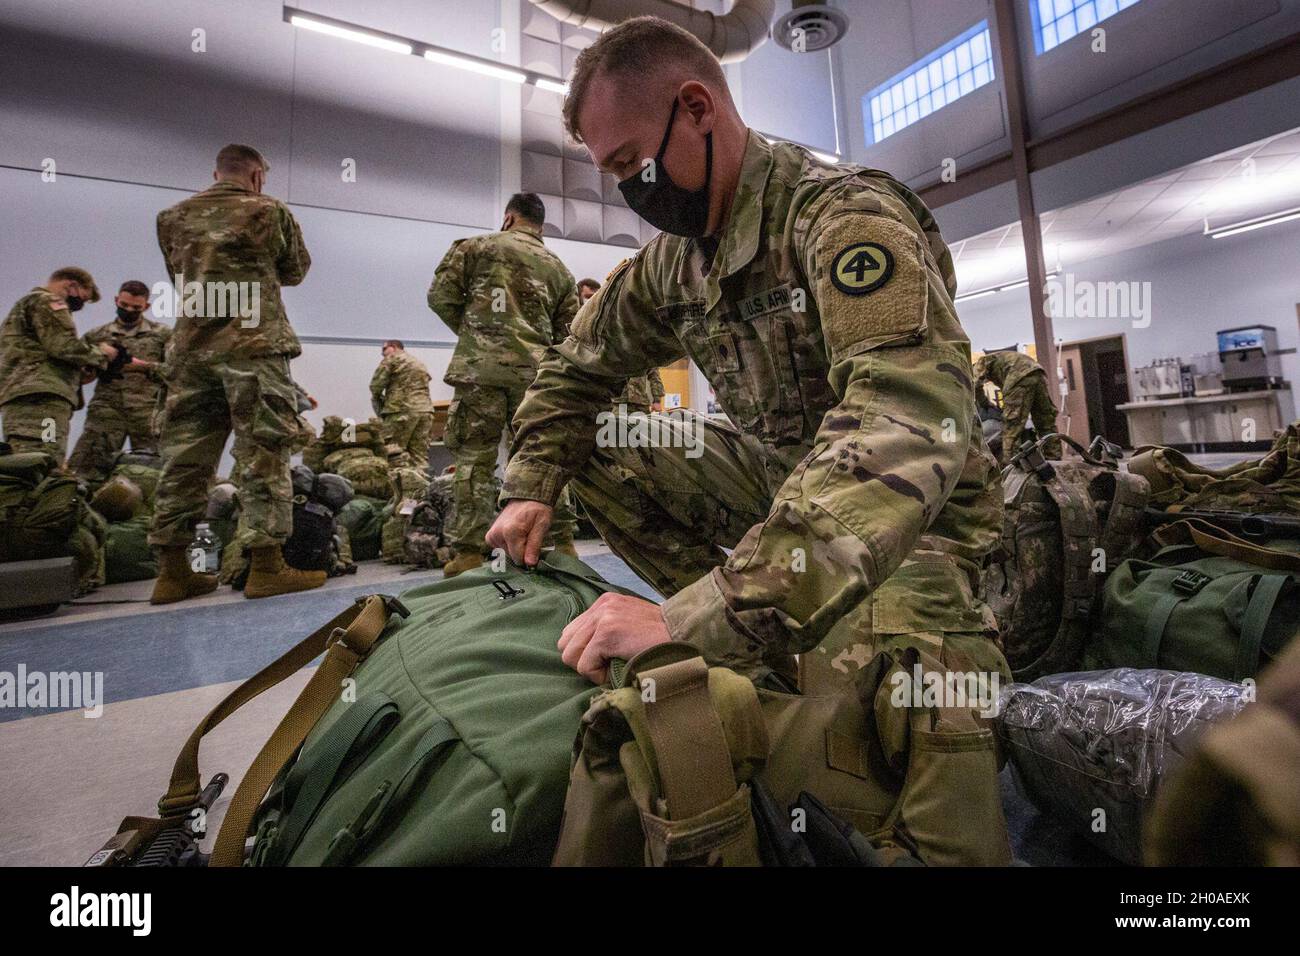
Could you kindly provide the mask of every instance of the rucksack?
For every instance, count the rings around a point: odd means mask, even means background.
[[[111,523],[107,526],[105,544],[105,569],[106,583],[111,584],[152,578],[157,576],[158,570],[156,557],[147,540],[153,516],[149,514],[140,514],[126,521]]]
[[[1204,521],[1189,518],[1160,528],[1151,537],[1160,550],[1148,560],[1128,559],[1118,567],[1105,584],[1098,629],[1087,647],[1086,666],[1090,669],[1113,667],[1162,668],[1200,673],[1240,682],[1251,677],[1300,633],[1300,542],[1276,539],[1270,546],[1248,542]]]
[[[381,535],[381,545],[382,557],[386,563],[403,563],[407,561],[405,538],[411,517],[418,505],[425,497],[429,482],[427,474],[423,468],[392,468],[391,479],[393,491],[389,516],[384,524]]]
[[[337,516],[338,525],[347,532],[353,562],[380,557],[383,527],[390,513],[387,501],[358,494],[340,510]]]
[[[1002,474],[1005,509],[1001,542],[983,576],[984,599],[997,617],[1003,649],[1016,681],[1029,681],[1043,675],[1078,669],[1101,581],[1138,543],[1148,488],[1145,479],[1122,470],[1103,444],[1094,443],[1095,454],[1068,437],[1048,435],[1015,455]],[[1077,451],[1079,458],[1048,462],[1042,455],[1043,443],[1056,436]]]
[[[349,480],[356,494],[385,499],[391,496],[392,492],[387,461],[366,448],[349,447],[335,452],[325,457],[322,464],[322,471],[340,475]]]
[[[81,511],[86,507],[80,496],[77,478],[58,470],[54,457],[41,452],[0,455],[0,561],[29,560],[73,555]]]
[[[453,551],[446,534],[455,514],[454,491],[454,474],[442,474],[429,482],[424,498],[416,506],[410,517],[405,533],[404,548],[406,562],[422,568],[440,568],[452,558]]]
[[[574,558],[550,553],[532,573],[512,566],[498,572],[488,566],[408,591],[398,599],[376,595],[364,598],[231,693],[195,730],[178,757],[159,820],[128,818],[119,830],[118,845],[147,838],[166,828],[184,825],[199,798],[198,749],[203,736],[243,704],[298,671],[324,651],[325,659],[243,777],[214,844],[211,865],[240,865],[247,835],[255,836],[249,863],[260,865],[318,865],[545,864],[550,858],[559,828],[574,733],[595,688],[563,663],[554,643],[565,626],[605,592],[621,592]]]

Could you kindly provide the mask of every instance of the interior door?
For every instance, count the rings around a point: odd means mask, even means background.
[[[1057,424],[1059,429],[1086,447],[1090,441],[1086,384],[1082,362],[1082,348],[1077,345],[1063,345],[1058,351],[1060,366],[1064,374],[1064,380],[1067,391],[1062,401],[1058,403],[1060,410]],[[1049,383],[1053,378],[1049,372]]]

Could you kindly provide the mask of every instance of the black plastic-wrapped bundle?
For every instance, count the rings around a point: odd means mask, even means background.
[[[1000,694],[998,731],[1023,790],[1041,811],[1057,816],[1115,859],[1134,865],[1140,864],[1142,823],[1161,781],[1183,761],[1207,727],[1235,716],[1245,706],[1245,685],[1193,673],[1122,668],[1050,675],[1028,684],[1012,684]]]

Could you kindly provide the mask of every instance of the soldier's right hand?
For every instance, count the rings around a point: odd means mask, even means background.
[[[102,342],[97,344],[101,352],[108,358],[110,362],[116,360],[118,353],[118,349],[113,345],[107,342]]]
[[[540,559],[542,544],[552,522],[553,508],[540,502],[528,500],[513,500],[508,502],[496,519],[486,536],[487,544],[494,548],[503,548],[514,562],[529,567],[535,566]]]

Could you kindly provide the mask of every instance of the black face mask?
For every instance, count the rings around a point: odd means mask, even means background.
[[[675,98],[668,123],[653,166],[654,178],[647,182],[643,177],[645,169],[619,182],[619,188],[629,207],[648,223],[666,233],[689,238],[697,238],[705,235],[709,219],[712,148],[712,133],[706,134],[706,176],[704,185],[698,190],[687,190],[675,184],[662,162],[669,143],[679,102]]]
[[[142,312],[123,308],[119,306],[116,310],[116,314],[119,320],[125,324],[129,325],[133,325],[141,318]]]
[[[64,300],[70,311],[75,312],[80,311],[85,303],[82,297],[74,295],[65,295]]]

